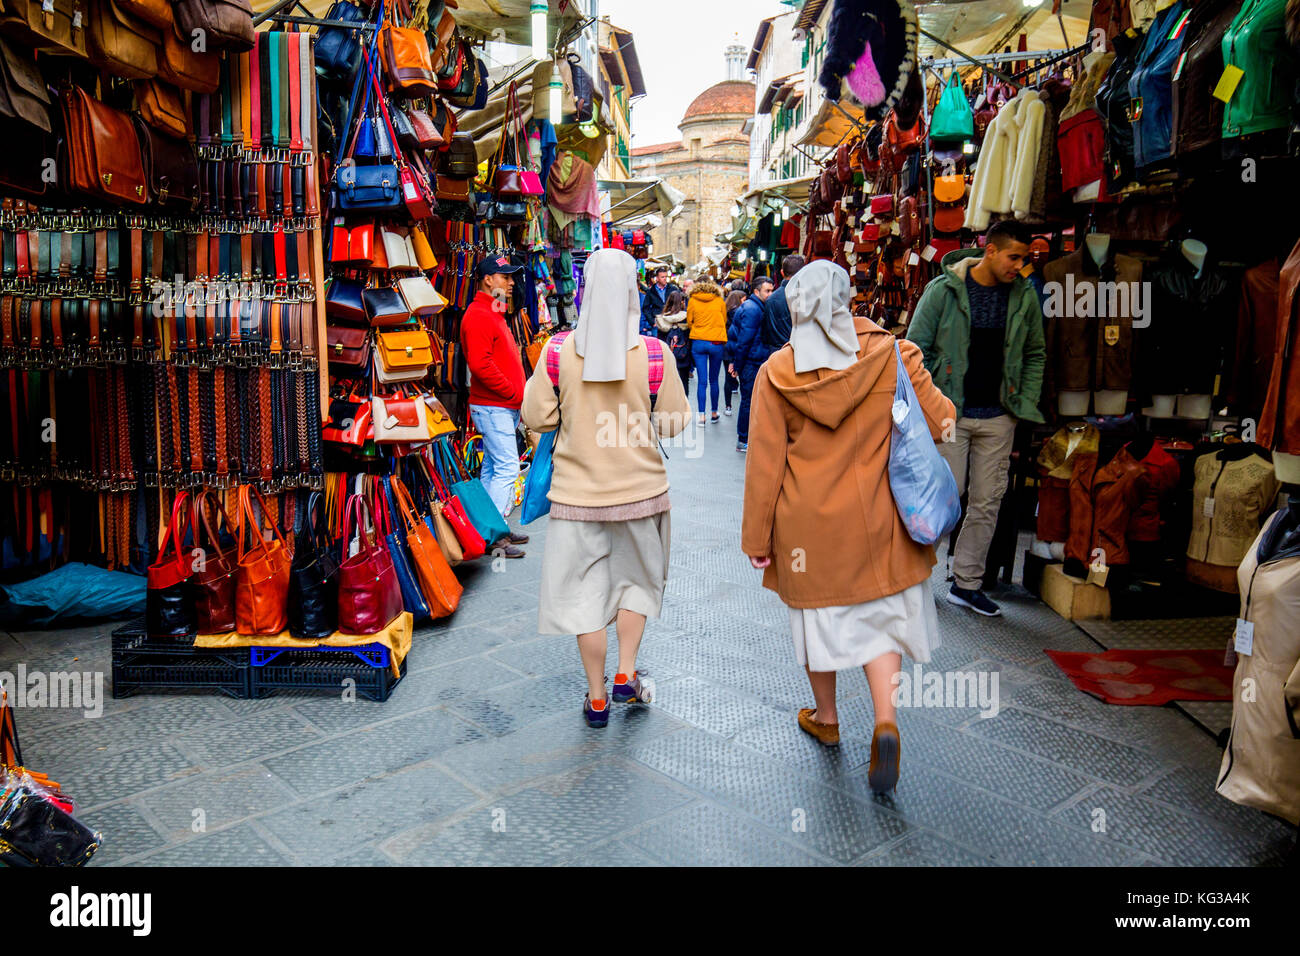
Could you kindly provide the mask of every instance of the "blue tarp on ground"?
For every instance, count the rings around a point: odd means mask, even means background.
[[[69,563],[49,573],[21,583],[0,587],[0,625],[13,629],[24,627],[43,627],[76,619],[87,622],[144,613],[147,581],[143,576],[100,568],[82,563]]]

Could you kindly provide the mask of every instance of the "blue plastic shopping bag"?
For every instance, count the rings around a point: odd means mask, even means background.
[[[533,455],[532,462],[527,472],[521,506],[521,521],[525,526],[538,518],[548,514],[550,509],[549,493],[553,472],[553,449],[558,429],[542,433]]]
[[[939,453],[912,385],[896,341],[897,382],[892,412],[892,429],[889,462],[889,480],[896,507],[911,538],[919,543],[929,545],[950,532],[960,520],[961,508],[957,485],[948,463]]]

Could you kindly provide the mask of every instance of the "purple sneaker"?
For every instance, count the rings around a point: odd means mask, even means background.
[[[612,692],[612,699],[616,702],[623,703],[635,701],[649,704],[653,699],[653,683],[649,681],[642,681],[640,671],[634,671],[630,681],[626,674],[617,674]]]
[[[604,706],[600,709],[594,708],[589,694],[584,697],[583,715],[589,727],[596,728],[603,728],[608,724],[609,716],[609,700],[599,701]]]

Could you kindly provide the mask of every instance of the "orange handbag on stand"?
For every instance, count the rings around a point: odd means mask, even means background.
[[[275,524],[265,498],[256,487],[244,485],[238,489],[238,569],[236,575],[236,630],[243,635],[277,635],[286,629],[288,622],[287,607],[292,551]],[[264,517],[271,525],[274,539],[268,542],[252,505],[251,495],[256,495]]]
[[[406,525],[406,539],[408,548],[422,591],[430,609],[432,618],[437,619],[452,614],[458,606],[463,590],[448,561],[440,549],[437,537],[430,525],[420,518],[408,491],[399,478],[395,477],[390,482],[402,518]]]

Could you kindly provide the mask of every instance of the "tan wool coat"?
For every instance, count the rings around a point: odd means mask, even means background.
[[[628,352],[626,380],[617,382],[583,382],[582,376],[584,361],[577,353],[573,336],[564,341],[560,353],[558,399],[543,360],[539,363],[525,386],[521,418],[527,427],[538,432],[559,431],[553,450],[553,474],[549,500],[554,503],[585,507],[607,507],[643,501],[666,493],[670,485],[657,439],[676,436],[690,420],[691,411],[676,365],[666,347],[662,381],[651,420],[648,357],[644,341]]]
[[[748,555],[773,557],[762,582],[792,608],[848,606],[898,593],[926,579],[935,562],[934,549],[911,540],[898,513],[889,485],[888,464],[896,374],[895,337],[867,318],[854,319],[860,345],[857,363],[841,371],[794,372],[794,352],[789,344],[773,354],[759,370],[752,397],[741,546]],[[901,354],[933,437],[940,438],[946,420],[955,420],[955,406],[933,385],[916,344],[900,341]]]

